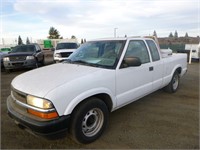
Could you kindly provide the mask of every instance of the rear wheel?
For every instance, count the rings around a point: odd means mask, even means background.
[[[168,85],[164,88],[165,91],[171,93],[175,93],[177,90],[179,86],[180,79],[178,71],[174,71],[176,72],[174,73],[172,79]]]
[[[109,112],[107,107],[105,103],[101,100],[97,98],[93,97],[81,103],[75,110],[72,114],[72,119],[70,128],[70,132],[72,139],[79,143],[90,143],[94,141],[101,136],[101,135],[106,127],[108,122],[108,118]]]

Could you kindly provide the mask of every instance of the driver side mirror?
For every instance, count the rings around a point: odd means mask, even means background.
[[[37,53],[41,52],[41,50],[36,50],[36,54]]]
[[[124,57],[123,64],[122,68],[130,67],[134,67],[141,66],[142,63],[141,62],[140,58],[136,57],[126,57],[125,59]]]

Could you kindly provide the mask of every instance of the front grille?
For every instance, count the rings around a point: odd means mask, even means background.
[[[11,92],[12,92],[12,96],[17,100],[23,103],[26,103],[26,95],[24,94],[22,94],[12,89]]]
[[[72,52],[71,52],[64,52],[60,53],[61,55],[61,57],[69,57],[71,53],[72,55]]]
[[[26,60],[26,56],[11,56],[9,57],[10,61],[21,61]]]

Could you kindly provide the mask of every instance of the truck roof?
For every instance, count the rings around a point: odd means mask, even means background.
[[[160,48],[159,43],[157,37],[155,36],[134,36],[130,37],[120,37],[114,38],[116,37],[108,38],[104,38],[100,39],[88,40],[91,41],[99,41],[114,40],[152,40],[156,43],[160,50]]]
[[[89,41],[100,41],[113,40],[124,40],[137,39],[143,39],[141,40],[148,39],[156,41],[152,38],[150,37],[146,37],[136,36],[134,37],[123,37],[113,38],[115,37],[107,38],[103,38],[88,40]]]
[[[58,42],[59,43],[78,43],[77,39],[63,39]]]

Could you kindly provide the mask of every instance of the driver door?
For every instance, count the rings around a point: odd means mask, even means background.
[[[120,67],[116,72],[116,85],[117,103],[117,107],[120,107],[138,99],[143,96],[149,93],[152,89],[152,82],[153,72],[151,68],[151,64],[150,59],[149,52],[143,40],[130,40],[128,46],[126,53],[124,57],[132,56],[140,58],[142,65],[137,67],[130,67],[122,68]]]

